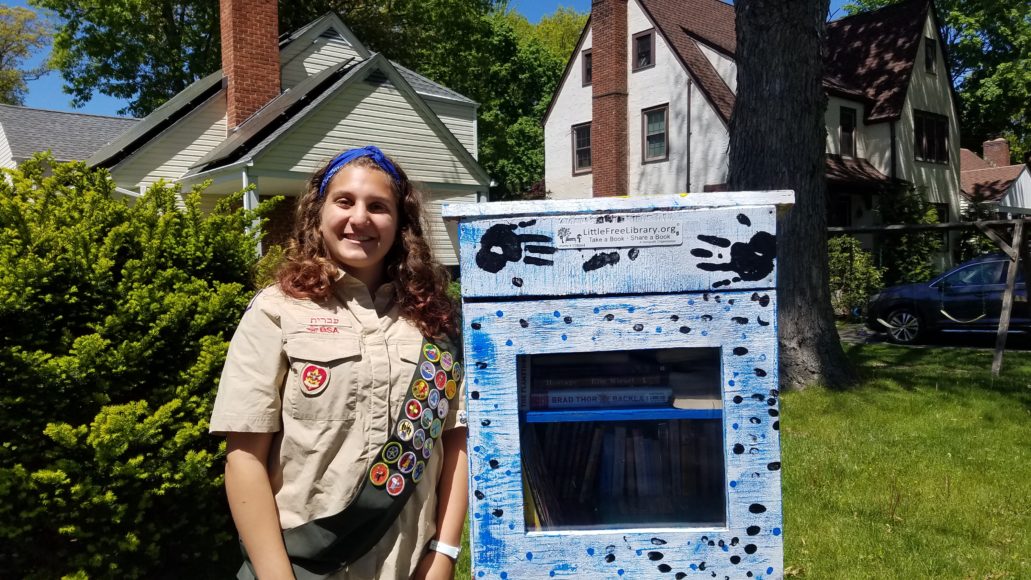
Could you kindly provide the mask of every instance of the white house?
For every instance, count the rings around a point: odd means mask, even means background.
[[[206,181],[212,182],[203,197],[204,208],[211,208],[222,197],[252,184],[256,187],[244,200],[245,207],[255,207],[260,199],[281,195],[287,198],[272,217],[268,237],[274,242],[284,238],[292,220],[294,203],[311,173],[341,150],[373,143],[400,162],[412,180],[419,182],[427,196],[433,251],[439,261],[452,266],[458,262],[439,213],[442,202],[474,202],[485,200],[490,178],[476,161],[477,142],[476,103],[368,50],[335,14],[327,14],[297,31],[278,37],[276,0],[221,0],[223,68],[187,88],[88,158],[88,164],[109,168],[118,187],[137,192],[160,180],[181,184],[186,189]]]
[[[0,167],[14,168],[36,153],[49,150],[57,161],[63,162],[84,160],[104,145],[137,123],[137,119],[56,111],[0,104]]]
[[[725,189],[728,171],[729,121],[734,106],[736,85],[734,7],[719,0],[597,0],[545,117],[546,186],[553,198],[650,194]],[[905,181],[915,186],[951,220],[959,219],[959,133],[958,116],[935,11],[928,0],[909,0],[878,10],[841,19],[827,24],[828,53],[824,83],[829,99],[826,115],[829,224],[843,226],[872,224],[874,199]]]
[[[971,203],[980,203],[988,205],[997,213],[999,218],[1006,219],[1016,216],[1031,216],[1031,153],[1027,157],[1025,164],[1011,164],[1009,144],[1005,139],[1000,138],[983,142],[983,158],[966,149],[961,149],[961,181],[964,207]]]

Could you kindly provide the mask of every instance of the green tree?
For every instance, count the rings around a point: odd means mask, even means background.
[[[961,138],[964,147],[978,150],[986,139],[1004,136],[1010,143],[1014,159],[1018,160],[1031,150],[1031,73],[1031,6],[1027,0],[933,0],[944,29],[942,33],[953,83],[959,95],[962,113]],[[855,0],[844,8],[851,13],[868,10],[891,4],[896,0]]]
[[[570,8],[559,7],[555,13],[545,16],[533,27],[532,34],[550,54],[565,63],[570,58],[588,18],[588,14],[578,12]]]
[[[829,265],[829,274],[832,306],[837,317],[855,317],[855,312],[865,310],[870,296],[883,288],[883,270],[875,266],[872,254],[864,249],[856,238],[845,235],[828,239]]]
[[[934,263],[934,258],[942,249],[942,233],[933,231],[915,231],[917,232],[886,233],[881,240],[880,261],[884,268],[884,278],[886,285],[921,282],[927,280],[937,273]],[[880,196],[877,209],[883,224],[935,224],[941,221],[934,206],[928,201],[925,193],[910,185],[902,185],[893,193]]]
[[[45,66],[29,69],[23,67],[24,61],[31,56],[34,51],[44,47],[50,42],[50,29],[47,24],[38,20],[35,12],[19,7],[9,7],[0,5],[0,103],[18,105],[22,105],[27,88],[25,82],[37,79],[48,70]]]
[[[11,578],[102,577],[226,577],[239,558],[221,487],[221,441],[206,434],[217,381],[230,335],[254,290],[249,280],[257,259],[247,225],[264,214],[232,209],[240,193],[223,202],[210,214],[201,213],[197,190],[184,196],[185,208],[179,208],[177,189],[158,184],[132,205],[113,198],[113,184],[105,171],[89,170],[83,163],[55,164],[51,157],[40,155],[0,179],[0,373],[3,377],[0,403],[0,569]]]

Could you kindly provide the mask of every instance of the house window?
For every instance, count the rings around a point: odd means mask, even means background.
[[[850,157],[856,157],[855,139],[856,117],[856,109],[848,107],[840,107],[839,118],[840,155]]]
[[[914,110],[915,150],[915,158],[920,161],[947,164],[949,159],[948,144],[948,127],[949,121],[947,117],[932,113]]]
[[[654,65],[654,30],[644,31],[633,36],[633,55],[632,68],[634,71],[650,67]]]
[[[589,49],[582,52],[582,72],[583,86],[587,86],[592,84],[592,54],[590,49]]]
[[[642,111],[642,163],[668,160],[668,104]]]
[[[936,73],[937,53],[937,42],[934,38],[926,37],[925,40],[925,49],[924,53],[925,57],[925,70],[929,73],[934,74]]]
[[[572,126],[573,153],[573,174],[587,173],[591,171],[591,123]]]

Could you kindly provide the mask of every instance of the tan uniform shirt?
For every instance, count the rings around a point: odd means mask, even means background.
[[[416,327],[398,316],[392,284],[383,285],[372,297],[364,284],[345,274],[334,283],[331,299],[324,305],[288,297],[276,286],[260,291],[245,312],[231,342],[209,425],[211,433],[242,432],[275,432],[269,459],[269,474],[283,530],[340,511],[355,498],[375,458],[393,431],[420,355],[423,336]],[[442,441],[434,448],[424,476],[391,529],[371,551],[333,578],[408,578],[414,572],[425,546],[436,532],[437,487],[443,450]],[[314,395],[300,383],[302,370],[312,364],[329,370],[328,382]],[[457,426],[464,407],[464,389],[459,390],[444,424],[444,430]]]

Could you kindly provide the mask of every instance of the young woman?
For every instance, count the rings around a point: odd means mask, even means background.
[[[424,233],[420,197],[401,168],[374,146],[342,152],[312,177],[297,209],[295,229],[277,284],[258,293],[245,313],[231,342],[211,421],[211,432],[227,435],[226,489],[232,514],[248,558],[238,577],[268,580],[283,578],[451,578],[467,507],[467,472],[461,366],[456,349],[457,312],[446,295],[447,271],[432,261]]]

